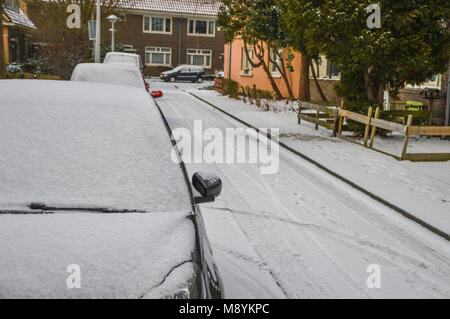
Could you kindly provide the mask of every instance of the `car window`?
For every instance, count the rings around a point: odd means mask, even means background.
[[[134,56],[123,55],[117,54],[108,54],[105,58],[104,63],[107,64],[131,64],[140,67],[138,59]]]
[[[89,63],[91,64],[80,64],[75,68],[70,81],[92,82],[127,86],[131,87],[146,88],[142,78],[142,75],[138,69],[130,66],[101,64]]]

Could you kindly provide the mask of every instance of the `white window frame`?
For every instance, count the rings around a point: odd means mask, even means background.
[[[253,74],[253,67],[250,63],[249,59],[247,59],[247,56],[245,50],[246,50],[244,46],[242,49],[242,55],[241,72],[240,76],[252,76]],[[247,48],[250,59],[253,61],[254,56],[254,52],[253,48]]]
[[[215,20],[201,19],[188,19],[187,26],[187,32],[188,36],[194,36],[211,37],[215,37],[216,29],[216,22]],[[196,31],[196,22],[198,21],[205,21],[207,24],[207,32],[206,34],[198,33]],[[209,33],[209,26],[212,21],[213,23],[213,33]],[[193,33],[189,32],[189,27],[192,20],[193,24]]]
[[[201,56],[206,57],[208,56],[210,57],[209,61],[209,65],[207,65],[205,64],[206,60],[206,58],[204,58],[204,62],[203,65],[201,65],[204,69],[211,69],[212,65],[212,50],[208,49],[187,49],[186,59],[186,63],[192,65],[194,65],[196,64],[193,64],[193,59],[192,57],[192,61],[189,56]],[[202,51],[209,51],[209,53],[205,53]],[[191,52],[194,51],[195,51],[195,53]],[[197,66],[199,66],[200,65],[196,65]]]
[[[271,74],[277,76],[281,77],[281,75],[278,69],[274,68],[274,64],[269,60],[269,69]],[[276,55],[276,57],[275,61],[280,67],[281,69],[281,61],[278,55]],[[272,51],[273,53],[275,49],[270,47],[269,54],[272,55]],[[282,55],[283,53],[283,49],[278,49],[279,54]]]
[[[406,88],[419,89],[430,88],[437,89],[441,89],[441,74],[437,74],[436,76],[436,80],[432,81],[428,81],[423,83],[419,85],[414,85],[408,84],[405,86]]]
[[[163,47],[145,46],[145,65],[152,66],[171,66],[172,64],[172,48],[167,47]],[[152,63],[152,55],[153,53],[164,54],[164,62],[162,63]],[[162,52],[161,49],[170,50],[170,52]],[[147,54],[149,54],[149,58],[147,61]],[[155,49],[155,51],[150,51],[150,49]],[[168,60],[166,55],[170,55],[169,56]]]
[[[153,16],[148,15],[144,15],[143,18],[142,23],[143,21],[143,32],[146,33],[165,34],[172,34],[173,26],[173,20],[171,17],[157,16],[153,15]],[[152,30],[152,18],[156,18],[163,19],[163,27],[164,31]],[[149,30],[146,30],[145,27],[145,19],[148,18],[149,20]],[[166,20],[170,20],[170,32],[166,30],[166,26],[167,24]]]

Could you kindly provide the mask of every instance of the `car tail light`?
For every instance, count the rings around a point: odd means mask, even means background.
[[[147,92],[149,92],[149,86],[145,79],[144,75],[141,71],[141,74],[144,84],[145,87]]]
[[[151,91],[151,94],[153,98],[155,98],[162,97],[163,95],[162,91]]]

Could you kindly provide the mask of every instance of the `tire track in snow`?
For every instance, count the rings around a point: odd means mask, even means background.
[[[303,193],[305,202],[300,202],[304,207],[294,209],[284,200],[282,204],[278,197],[285,189],[278,187],[274,181],[260,175],[256,167],[234,165],[228,166],[214,165],[225,177],[224,184],[232,200],[226,207],[238,207],[241,211],[258,212],[268,207],[273,208],[272,218],[246,216],[238,213],[232,215],[242,231],[252,242],[256,242],[255,249],[260,259],[267,263],[275,280],[289,297],[315,297],[368,296],[362,288],[349,275],[352,271],[338,262],[339,252],[330,251],[324,238],[342,243],[352,251],[373,256],[405,271],[413,269],[404,265],[411,264],[416,268],[420,268],[420,259],[403,253],[396,256],[397,249],[390,251],[390,247],[376,242],[371,246],[372,241],[367,242],[357,233],[349,233],[346,224],[351,223],[353,218],[401,243],[400,247],[405,247],[428,257],[427,268],[431,263],[436,269],[449,266],[448,257],[421,240],[421,236],[415,237],[410,227],[403,229],[404,223],[399,216],[387,216],[386,208],[380,204],[368,205],[371,199],[360,199],[363,195],[344,189],[335,182],[331,182],[310,168],[298,158],[287,160],[283,155],[283,165],[289,172],[290,178],[286,181],[300,180],[308,185],[294,191]],[[176,108],[180,117],[182,109],[189,119],[199,117],[219,127],[223,126],[223,120],[232,124],[231,128],[237,126],[234,122],[217,112],[211,112],[198,102],[190,103],[185,99],[184,92],[169,98],[170,109]],[[289,220],[314,214],[314,208],[327,212],[325,216],[315,215],[320,218],[320,222],[327,225],[300,231],[298,225],[288,225],[284,222],[276,221],[277,218]],[[429,290],[440,285],[435,284],[437,269],[429,276],[421,274],[415,279]],[[318,277],[314,267],[323,264],[332,264],[331,275],[325,278]],[[313,188],[321,189],[327,194],[325,203],[315,199]],[[339,207],[328,208],[327,204],[337,200],[343,200]],[[341,218],[339,209],[345,209],[346,220]],[[446,294],[445,289],[439,289],[438,295]],[[449,273],[444,269],[441,274],[442,278]],[[311,244],[317,252],[310,252]],[[245,182],[236,182],[244,176]],[[334,230],[338,226],[346,231]],[[319,230],[328,228],[335,232]],[[346,286],[349,292],[339,287]],[[262,203],[252,203],[256,199]],[[296,201],[295,197],[288,200]],[[298,168],[302,168],[301,175]],[[311,224],[320,225],[316,222]]]

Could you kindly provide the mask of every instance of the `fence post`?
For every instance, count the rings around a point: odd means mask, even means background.
[[[373,146],[374,139],[376,131],[376,126],[373,126],[372,129],[371,136],[369,144],[369,147],[372,148]],[[380,110],[380,109],[378,106],[376,109],[374,118],[377,119],[379,118]]]
[[[298,124],[301,124],[301,112],[302,108],[301,107],[300,102],[298,102],[298,115],[297,113],[298,120]]]
[[[406,158],[407,149],[409,138],[409,127],[411,126],[413,117],[411,115],[408,116],[407,125],[405,129],[405,135],[403,147],[401,156],[401,160],[407,159]]]
[[[372,118],[373,108],[371,107],[369,107],[368,114],[368,120],[365,128],[364,139],[364,146],[367,147],[368,136],[369,134],[371,118]]]
[[[343,123],[343,116],[340,116],[338,112],[339,119],[338,130],[338,134],[341,134],[342,133]],[[340,110],[343,110],[344,106],[344,99],[341,99]]]
[[[315,130],[318,130],[319,122],[319,113],[320,113],[317,109],[316,114],[316,119],[315,126]]]

